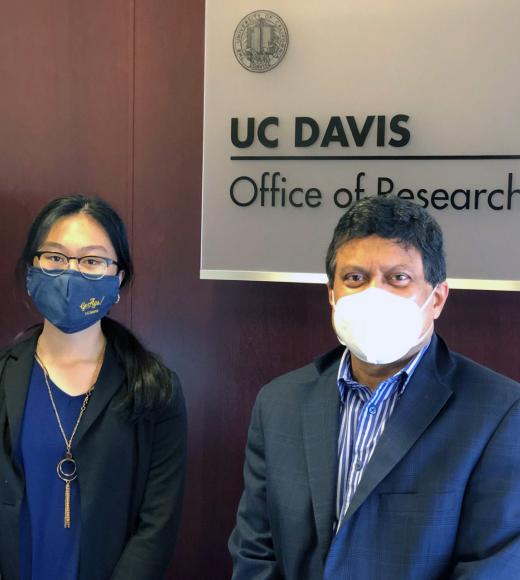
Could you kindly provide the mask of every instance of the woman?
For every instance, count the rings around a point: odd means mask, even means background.
[[[104,201],[80,196],[58,198],[46,205],[31,226],[19,265],[26,277],[27,291],[44,320],[34,336],[0,353],[0,580],[157,580],[163,577],[173,550],[179,519],[185,467],[186,420],[183,397],[178,379],[123,326],[105,315],[119,299],[119,290],[130,283],[133,273],[126,232],[119,215]]]

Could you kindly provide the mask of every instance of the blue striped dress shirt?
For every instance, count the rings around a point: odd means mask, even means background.
[[[338,444],[338,472],[336,506],[336,533],[340,526],[359,482],[390,417],[409,380],[427,348],[428,344],[402,369],[392,376],[381,382],[373,392],[366,386],[355,381],[352,375],[350,352],[346,349],[340,364],[337,381],[340,394],[340,428]]]

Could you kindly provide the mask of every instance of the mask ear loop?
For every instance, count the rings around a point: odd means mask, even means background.
[[[334,309],[335,307],[335,300],[334,291],[335,290],[331,289],[332,302]],[[345,342],[336,334],[336,336],[340,344],[346,347],[347,346]]]
[[[421,312],[430,301],[438,285],[434,286],[436,287],[433,287],[432,291],[425,302],[423,304],[420,308]]]
[[[434,326],[434,322],[433,321],[423,334],[419,337],[418,342],[420,343],[431,330],[433,330]],[[432,290],[432,291],[427,299],[420,308],[421,313],[427,304],[428,304],[432,297],[437,287],[437,284]]]

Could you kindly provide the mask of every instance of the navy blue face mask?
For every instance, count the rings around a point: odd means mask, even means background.
[[[46,274],[38,267],[28,267],[26,282],[27,290],[42,316],[63,332],[69,334],[75,333],[90,327],[106,315],[111,307],[118,301],[120,280],[118,276],[107,275],[97,280],[91,280],[84,277],[77,270],[67,270],[58,276],[50,276]]]

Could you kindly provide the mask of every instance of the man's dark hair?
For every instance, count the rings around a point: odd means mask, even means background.
[[[410,201],[395,197],[378,197],[366,197],[348,209],[338,222],[326,255],[326,270],[329,284],[332,288],[335,274],[337,250],[345,243],[353,239],[364,238],[373,235],[392,240],[406,248],[415,247],[420,253],[422,258],[425,280],[433,286],[446,279],[446,264],[443,246],[443,236],[439,225],[434,218],[421,207]]]

